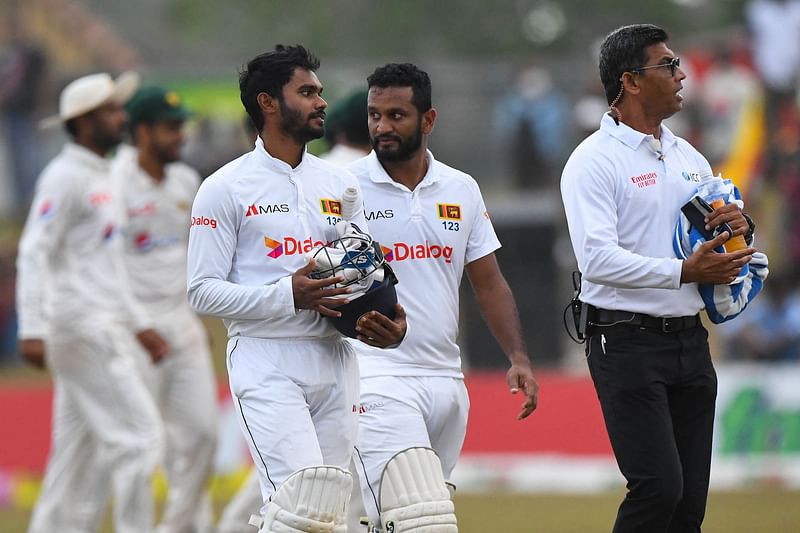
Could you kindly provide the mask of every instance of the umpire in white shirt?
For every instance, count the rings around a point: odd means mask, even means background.
[[[609,34],[601,46],[599,69],[611,111],[601,119],[600,128],[577,147],[563,170],[561,189],[573,248],[583,277],[580,299],[590,307],[586,355],[618,466],[627,480],[628,492],[619,509],[613,532],[700,532],[707,498],[717,383],[705,331],[698,314],[704,306],[696,283],[730,283],[756,250],[749,248],[731,254],[713,251],[731,236],[726,232],[699,247],[686,261],[676,260],[671,241],[680,208],[695,191],[697,177],[711,171],[708,161],[686,141],[673,135],[661,122],[682,109],[681,83],[686,77],[674,52],[667,46],[668,36],[661,28],[645,24],[622,27]],[[731,204],[714,211],[706,222],[712,227],[727,222],[736,234],[743,234],[749,226],[736,205]]]

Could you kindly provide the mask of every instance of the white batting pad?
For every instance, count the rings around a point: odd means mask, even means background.
[[[302,469],[294,473],[280,486],[267,507],[261,533],[345,533],[347,528],[342,529],[340,524],[345,523],[346,509],[353,481],[349,472],[335,466],[321,466]]]
[[[385,533],[457,533],[458,531],[453,502],[443,476],[441,462],[433,449],[422,447],[414,447],[397,454],[387,463],[381,478],[380,489],[381,519]]]

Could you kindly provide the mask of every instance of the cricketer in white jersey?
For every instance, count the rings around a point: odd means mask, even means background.
[[[378,525],[381,511],[380,482],[385,465],[398,452],[417,446],[434,448],[440,459],[445,481],[450,477],[465,438],[469,401],[462,374],[460,351],[457,342],[459,315],[459,285],[466,269],[488,325],[513,364],[508,383],[514,392],[523,389],[527,398],[519,417],[525,417],[535,408],[537,389],[524,344],[512,296],[493,255],[500,246],[475,179],[436,160],[427,148],[427,139],[434,126],[436,113],[430,104],[430,81],[427,74],[410,64],[390,64],[379,68],[369,77],[368,120],[374,151],[346,167],[356,175],[363,192],[366,216],[371,231],[401,282],[397,286],[398,298],[408,312],[408,335],[397,348],[379,351],[362,343],[354,343],[361,374],[359,433],[356,464],[360,470],[364,504],[371,521]],[[370,331],[367,319],[363,330]]]
[[[308,276],[313,267],[304,254],[338,237],[335,225],[340,222],[341,199],[345,188],[358,186],[353,176],[340,167],[325,162],[305,151],[305,142],[322,135],[326,103],[320,95],[322,87],[314,72],[320,63],[302,47],[280,47],[254,58],[240,77],[243,103],[260,133],[253,151],[229,163],[203,182],[193,203],[188,258],[188,287],[190,304],[199,312],[223,318],[229,333],[227,364],[232,395],[241,417],[241,425],[257,468],[266,512],[268,501],[288,477],[301,468],[331,465],[346,469],[349,463],[357,429],[358,371],[352,348],[321,314],[335,314],[331,307],[343,302],[330,297],[348,292],[345,288],[328,288],[335,278],[312,280]],[[366,228],[363,213],[359,213],[354,223]],[[280,89],[260,86],[273,79]]]
[[[334,146],[319,157],[327,162],[343,166],[368,154],[370,150],[369,137],[366,121],[366,91],[357,91],[333,104],[326,118],[325,138],[333,137]],[[248,533],[253,529],[247,522],[248,517],[260,508],[261,497],[255,472],[251,471],[243,485],[232,499],[227,504],[220,517],[217,527],[219,533]],[[354,478],[353,498],[351,498],[348,525],[350,531],[358,531],[360,517],[364,514],[360,501],[360,490],[358,486],[358,480]],[[356,473],[355,469],[351,467],[351,473]]]
[[[95,531],[99,525],[105,499],[85,496],[100,482],[111,484],[115,498],[114,524],[117,532],[138,533],[151,531],[153,516],[150,476],[161,455],[163,431],[155,404],[136,368],[133,331],[149,346],[152,358],[164,356],[163,340],[151,330],[147,313],[136,304],[128,285],[122,260],[120,229],[124,224],[124,207],[109,175],[109,161],[102,156],[119,143],[126,116],[119,102],[125,99],[122,80],[112,81],[107,74],[96,74],[73,81],[62,92],[59,116],[68,126],[73,139],[43,171],[19,247],[17,291],[20,345],[23,355],[33,361],[42,356],[53,377],[55,389],[52,444],[43,486],[29,526],[29,533],[56,531]]]
[[[223,318],[230,336],[227,365],[234,402],[238,404],[244,430],[260,475],[262,495],[267,499],[287,476],[301,467],[328,464],[347,466],[355,436],[358,370],[349,345],[324,317],[315,311],[295,308],[292,291],[292,273],[306,265],[306,252],[337,237],[335,226],[339,221],[339,200],[345,188],[356,183],[350,174],[307,153],[296,169],[270,155],[259,137],[254,150],[225,166],[202,183],[193,206],[189,250],[189,299],[199,312]]]

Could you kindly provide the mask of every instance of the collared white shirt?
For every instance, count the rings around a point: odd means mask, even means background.
[[[573,151],[562,173],[561,188],[573,249],[583,276],[581,300],[603,309],[631,311],[666,317],[697,314],[704,306],[695,283],[680,284],[682,262],[675,257],[672,242],[680,207],[695,193],[698,177],[711,171],[709,164],[703,156],[686,141],[676,136],[665,126],[661,126],[661,155],[652,144],[653,137],[637,131],[622,123],[618,124],[608,115],[604,115],[599,130],[588,137]]]
[[[177,311],[188,312],[189,308],[186,292],[186,262],[191,206],[201,180],[199,174],[186,164],[175,162],[165,166],[163,179],[157,181],[139,166],[137,149],[125,145],[119,149],[112,163],[111,175],[123,197],[127,214],[127,223],[122,233],[125,256],[125,265],[134,295],[150,315],[168,319]]]
[[[314,246],[327,243],[338,237],[334,226],[340,221],[340,202],[345,188],[357,185],[355,178],[343,168],[323,161],[305,151],[297,168],[269,155],[259,137],[254,150],[225,165],[202,183],[193,203],[187,262],[189,302],[198,313],[224,318],[230,336],[245,336],[263,338],[318,338],[339,335],[333,326],[316,311],[295,309],[291,278],[293,273],[308,263],[306,255]],[[365,228],[366,224],[361,213],[354,222]]]
[[[346,167],[358,178],[363,193],[366,215],[372,236],[381,244],[385,256],[400,281],[396,286],[399,302],[407,312],[408,333],[398,348],[383,350],[358,342],[352,343],[359,357],[361,377],[385,375],[462,377],[460,351],[457,343],[459,308],[459,287],[465,265],[495,251],[500,245],[488,216],[478,185],[472,177],[435,160],[428,151],[428,171],[413,191],[393,180],[384,170],[374,152]]]
[[[37,183],[36,191],[20,242],[17,263],[17,306],[20,338],[44,338],[50,331],[51,325],[57,323],[61,329],[74,327],[76,331],[97,330],[110,321],[124,320],[140,330],[150,326],[148,318],[132,297],[122,262],[122,244],[118,234],[125,221],[124,208],[109,176],[109,161],[74,143],[67,143],[59,154],[47,165]]]

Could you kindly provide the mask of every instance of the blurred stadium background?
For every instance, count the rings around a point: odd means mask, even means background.
[[[329,103],[363,83],[374,67],[390,61],[414,61],[431,74],[439,120],[431,144],[437,158],[473,174],[481,185],[502,243],[499,260],[514,291],[542,389],[539,410],[526,422],[515,422],[517,402],[506,394],[503,376],[505,359],[482,323],[467,286],[462,295],[462,344],[472,405],[467,441],[456,476],[461,491],[456,503],[464,532],[521,531],[560,532],[609,530],[622,489],[580,346],[570,343],[562,327],[562,312],[571,296],[570,271],[575,268],[557,190],[561,166],[575,144],[596,127],[605,106],[597,74],[596,47],[607,32],[626,23],[651,22],[666,28],[687,72],[685,109],[668,124],[702,150],[716,169],[737,182],[758,225],[758,247],[770,254],[772,275],[758,306],[727,326],[711,328],[721,387],[707,531],[795,531],[800,520],[800,343],[800,300],[797,265],[800,258],[800,214],[791,208],[800,198],[800,121],[794,84],[791,100],[780,108],[775,127],[765,127],[764,110],[771,88],[752,58],[759,42],[749,28],[751,0],[676,0],[639,4],[634,15],[627,1],[483,0],[413,0],[391,3],[356,0],[273,2],[193,0],[1,0],[0,11],[0,401],[0,532],[22,532],[36,495],[49,444],[51,387],[48,376],[23,367],[15,351],[14,264],[17,240],[37,172],[61,146],[62,133],[38,131],[36,122],[55,111],[59,90],[74,77],[94,71],[139,70],[146,81],[175,87],[196,114],[183,156],[205,176],[250,146],[238,94],[237,70],[248,59],[280,42],[306,44],[323,59],[319,73]],[[233,415],[223,417],[212,491],[216,505],[222,506],[241,480],[246,456]],[[210,320],[223,409],[229,404],[224,367],[224,333],[218,321]],[[800,28],[774,28],[778,35],[800,35]],[[784,62],[796,82],[800,65]],[[317,154],[328,149],[321,140],[310,147]],[[163,481],[155,480],[156,494],[163,494]],[[787,49],[800,47],[800,42],[785,41]],[[784,57],[780,47],[773,50],[778,62]]]

